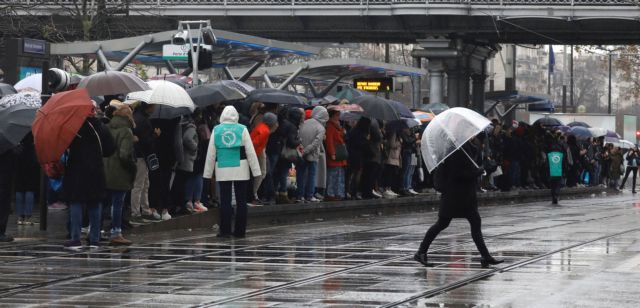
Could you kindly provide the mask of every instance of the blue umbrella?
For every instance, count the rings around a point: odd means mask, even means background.
[[[593,137],[592,133],[586,128],[581,126],[575,126],[571,128],[571,129],[568,133],[575,136],[577,139],[584,140]]]

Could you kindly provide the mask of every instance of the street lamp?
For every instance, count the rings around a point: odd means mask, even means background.
[[[215,44],[217,39],[212,29],[210,20],[202,20],[200,21],[180,21],[178,25],[178,32],[172,37],[172,44],[177,45],[183,45],[188,44],[192,60],[192,66],[194,85],[199,85],[198,68],[198,64],[199,54],[203,44]],[[197,33],[197,41],[194,49],[194,38],[191,29],[191,25],[198,28]]]
[[[615,49],[611,46],[607,46],[606,50],[608,51],[608,99],[607,110],[608,114],[612,114],[612,101],[611,103],[612,97],[612,53]]]

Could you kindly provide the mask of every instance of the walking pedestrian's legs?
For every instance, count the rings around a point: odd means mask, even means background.
[[[236,210],[234,230],[233,234],[237,237],[244,237],[246,232],[247,218],[248,211],[247,204],[246,195],[246,191],[248,187],[248,181],[234,181],[234,187],[236,199]]]
[[[219,184],[220,192],[219,223],[219,234],[222,236],[229,236],[231,233],[231,222],[233,211],[231,204],[231,200],[232,186],[233,181],[220,181]],[[239,196],[236,194],[236,198]]]
[[[551,177],[550,180],[551,189],[552,201],[553,204],[557,204],[558,202],[558,196],[560,188],[561,180],[563,178],[559,177]]]
[[[437,221],[428,230],[425,235],[423,240],[420,245],[418,250],[418,254],[426,254],[430,246],[433,241],[441,231],[445,230],[449,225],[452,219],[439,216]]]
[[[479,252],[484,259],[490,259],[492,258],[488,250],[484,241],[481,229],[481,217],[477,211],[470,216],[466,217],[470,224],[472,238]]]

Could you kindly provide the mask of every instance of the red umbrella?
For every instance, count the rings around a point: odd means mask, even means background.
[[[42,108],[38,110],[32,128],[37,156],[40,163],[46,163],[59,161],[63,152],[68,148],[86,119],[92,112],[94,107],[86,89],[78,89],[54,94]]]

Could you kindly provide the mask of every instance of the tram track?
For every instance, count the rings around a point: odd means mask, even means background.
[[[44,282],[4,289],[0,289],[0,298],[6,298],[18,293],[89,278],[96,278],[101,276],[145,267],[150,268],[159,267],[166,264],[235,252],[258,249],[271,246],[276,246],[305,241],[311,241],[343,236],[354,233],[371,232],[415,225],[424,225],[424,221],[413,224],[404,224],[350,231],[327,235],[286,240],[255,245],[251,245],[219,251],[215,251],[146,263],[127,266],[120,268],[89,272]],[[258,291],[219,301],[201,305],[205,307],[221,304],[265,294],[275,291],[318,281],[345,273],[407,259],[409,259],[405,255],[360,265],[292,282]],[[585,220],[573,221],[551,226],[535,228],[493,235],[489,238],[516,234],[580,223],[610,218],[623,215],[619,214]],[[507,215],[536,212],[548,210],[548,206],[525,211],[518,211]],[[471,243],[471,240],[454,245],[446,246],[432,251],[440,251]],[[57,258],[88,253],[86,252],[64,254],[57,256],[47,256],[42,258]],[[186,237],[192,239],[212,237],[210,235]],[[181,241],[185,239],[174,239],[166,241],[168,243]],[[597,205],[611,203],[611,200],[592,204]],[[488,215],[484,218],[505,215],[504,212],[499,215]],[[36,261],[32,258],[18,261]],[[283,228],[288,226],[276,226],[271,228]],[[577,207],[580,205],[568,205],[572,207]],[[89,253],[95,253],[101,250],[96,250]]]

